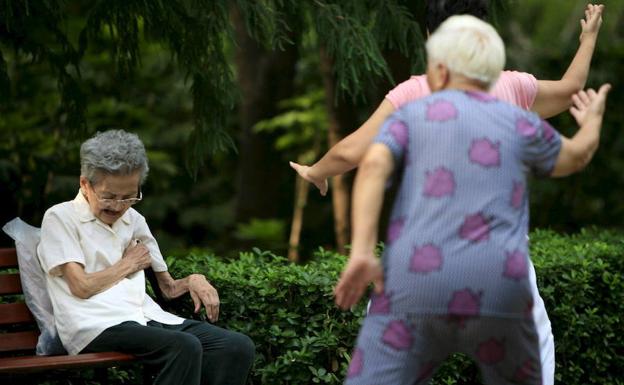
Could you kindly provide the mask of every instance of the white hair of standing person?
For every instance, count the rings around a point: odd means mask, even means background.
[[[490,88],[498,78],[505,65],[505,50],[504,43],[495,29],[489,24],[473,16],[467,15],[459,15],[450,17],[439,26],[426,42],[426,48],[429,64],[444,64],[452,74],[458,74],[470,79],[481,82],[486,88]]]

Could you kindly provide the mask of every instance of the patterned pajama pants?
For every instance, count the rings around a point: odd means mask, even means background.
[[[532,319],[516,319],[482,316],[473,318],[452,320],[439,316],[418,315],[402,316],[392,315],[371,315],[367,316],[361,329],[349,368],[345,385],[413,385],[426,384],[444,360],[455,352],[463,353],[475,361],[481,372],[485,384],[500,385],[515,384],[538,385],[542,383],[539,345],[537,332]]]

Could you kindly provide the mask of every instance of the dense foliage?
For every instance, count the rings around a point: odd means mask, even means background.
[[[193,254],[183,258],[169,258],[174,275],[181,275],[196,271],[204,272],[219,290],[221,298],[221,325],[248,333],[257,344],[257,355],[253,384],[278,384],[341,383],[364,310],[362,303],[351,312],[341,312],[333,304],[332,288],[345,261],[345,257],[320,250],[307,265],[293,265],[270,253],[255,251],[242,254],[239,260],[223,261],[211,255]],[[540,287],[552,324],[556,343],[557,383],[572,385],[589,384],[624,385],[621,374],[624,370],[624,341],[622,316],[624,312],[624,238],[621,233],[589,229],[572,236],[559,235],[551,231],[537,231],[531,234],[531,249]],[[465,358],[457,356],[437,373],[435,384],[478,384],[476,369]]]
[[[243,332],[253,338],[257,348],[257,356],[250,384],[292,385],[323,384],[340,384],[345,375],[351,351],[365,310],[363,301],[351,311],[343,312],[334,307],[332,289],[346,261],[345,257],[319,249],[307,265],[296,265],[274,254],[256,249],[241,254],[239,259],[224,259],[202,252],[167,258],[173,276],[180,276],[195,272],[204,273],[219,290],[221,302],[220,326]],[[623,385],[624,355],[623,317],[624,313],[624,233],[593,229],[586,229],[572,236],[559,235],[551,231],[538,230],[531,234],[531,250],[538,278],[538,284],[552,324],[556,348],[556,383],[570,385]],[[436,375],[433,385],[473,385],[479,382],[478,370],[466,357],[457,355],[445,364]],[[130,384],[140,382],[141,373],[137,365],[110,370],[109,375],[117,383]],[[41,374],[38,379],[48,379],[50,384],[73,383],[73,378],[86,373],[70,372]],[[173,304],[176,312],[182,316],[195,317],[189,298]],[[58,382],[54,379],[65,378],[64,382]]]

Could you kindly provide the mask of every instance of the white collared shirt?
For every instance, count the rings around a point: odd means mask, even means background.
[[[93,273],[106,269],[119,261],[132,240],[138,239],[149,249],[152,260],[151,266],[155,272],[167,271],[167,266],[143,216],[130,207],[112,226],[105,224],[94,216],[84,196],[79,192],[74,200],[55,205],[46,211],[42,222],[41,237],[37,252],[43,269],[46,273],[48,290],[53,304],[55,323],[64,346],[70,354],[77,354],[103,331],[108,328],[126,321],[135,321],[144,326],[149,319],[166,324],[181,324],[184,319],[164,311],[146,293],[145,275],[143,271],[131,274],[110,288],[87,299],[80,299],[72,294],[66,281],[62,275],[61,265],[70,262],[76,262],[83,265],[86,273]]]

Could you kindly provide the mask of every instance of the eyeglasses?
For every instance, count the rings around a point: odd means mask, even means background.
[[[122,206],[131,206],[137,203],[142,200],[142,191],[139,189],[138,197],[134,198],[123,199],[119,199],[101,198],[89,182],[90,187],[99,203],[108,207],[119,205]]]

